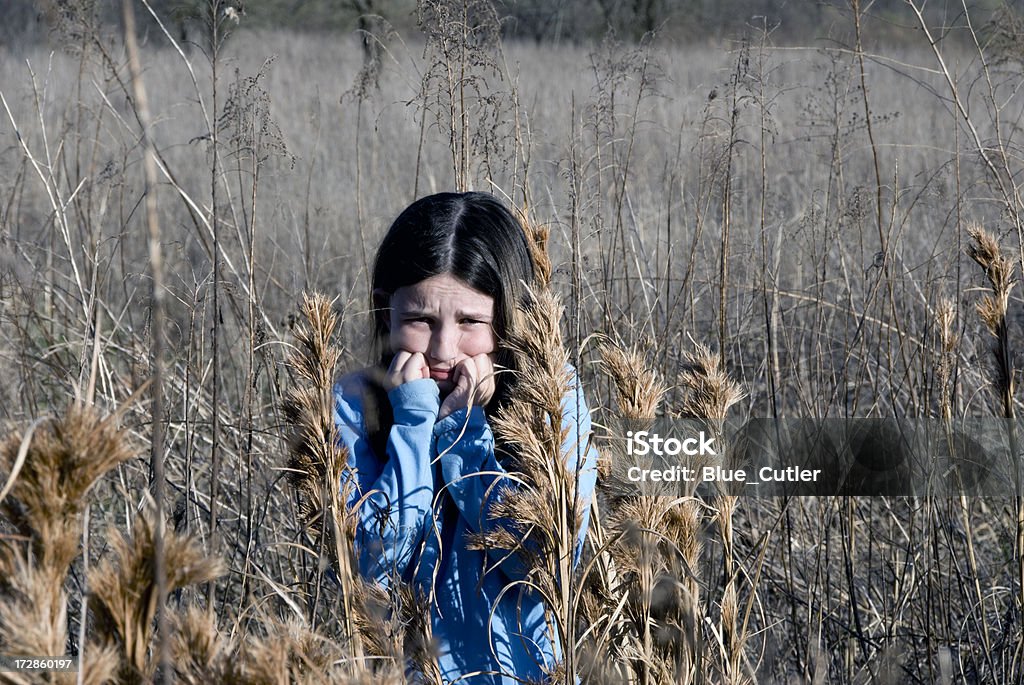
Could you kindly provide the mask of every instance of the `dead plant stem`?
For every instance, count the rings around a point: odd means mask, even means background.
[[[221,0],[210,0],[211,17],[209,17],[211,34],[210,53],[211,81],[211,104],[213,116],[210,120],[210,144],[212,148],[210,185],[211,189],[211,222],[213,246],[211,356],[211,403],[212,407],[211,428],[211,459],[209,521],[209,534],[211,542],[216,538],[217,516],[221,462],[220,435],[220,337],[221,314],[219,298],[221,276],[219,200],[218,190],[220,170],[219,164],[218,89],[218,77],[220,37],[219,26],[220,18],[219,13]],[[216,582],[210,579],[206,587],[208,607],[216,606]]]
[[[170,683],[170,663],[168,626],[166,614],[167,575],[164,554],[164,514],[165,508],[163,375],[164,371],[164,284],[161,236],[157,200],[158,181],[149,107],[136,38],[135,16],[131,0],[122,0],[125,44],[135,103],[141,126],[141,139],[144,152],[145,198],[146,220],[148,231],[150,272],[152,280],[151,301],[151,318],[152,398],[152,434],[150,460],[150,475],[155,506],[154,549],[153,569],[156,589],[157,655],[161,682]]]

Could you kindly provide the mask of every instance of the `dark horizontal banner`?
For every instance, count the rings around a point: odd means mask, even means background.
[[[1024,422],[993,418],[973,418],[960,421],[951,429],[938,419],[873,418],[869,419],[755,419],[714,427],[699,421],[658,419],[653,425],[626,429],[611,451],[612,475],[618,489],[637,494],[673,496],[716,492],[746,496],[815,496],[838,495],[877,496],[950,496],[963,495],[999,497],[1024,493],[1024,462],[1021,443],[1024,439]]]

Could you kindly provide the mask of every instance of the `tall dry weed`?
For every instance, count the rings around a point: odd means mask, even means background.
[[[159,530],[163,523],[147,505],[136,519],[129,538],[115,528],[110,533],[111,553],[89,572],[90,596],[90,611],[94,618],[92,640],[104,648],[116,647],[122,657],[117,681],[124,683],[151,682],[157,674],[159,660],[155,646],[158,591],[155,567],[157,537],[162,537],[168,595],[183,588],[208,582],[224,574],[223,562],[207,555],[199,541],[166,528]]]
[[[330,513],[340,516],[343,512],[337,511],[338,498],[326,484],[340,483],[347,457],[344,447],[339,444],[333,417],[333,387],[342,353],[333,340],[340,322],[333,309],[334,301],[319,293],[305,295],[302,307],[302,317],[294,331],[294,345],[288,359],[289,366],[297,375],[299,384],[290,390],[284,403],[285,417],[295,429],[290,446],[289,478],[300,494],[300,509],[308,524],[323,523],[323,514]]]
[[[515,355],[519,371],[512,399],[490,420],[497,440],[512,447],[506,462],[522,486],[507,489],[491,509],[491,515],[511,521],[511,527],[497,527],[476,537],[475,547],[516,551],[529,569],[529,580],[546,600],[553,638],[564,661],[559,667],[568,679],[576,674],[577,609],[579,589],[574,572],[576,543],[583,520],[584,503],[580,491],[581,478],[587,478],[583,458],[591,448],[589,435],[583,434],[563,454],[563,447],[574,428],[564,427],[564,401],[572,401],[578,382],[569,366],[560,328],[562,307],[558,297],[548,290],[533,292],[531,309],[518,309],[504,345]]]
[[[734,518],[738,504],[737,493],[717,482],[713,516],[719,531],[722,548],[724,586],[719,606],[719,665],[722,682],[743,685],[752,681],[746,672],[745,644],[748,637],[748,624],[749,610],[753,603],[755,587],[751,587],[746,607],[741,606],[739,583],[750,577],[738,564],[735,539]],[[707,347],[697,344],[695,350],[684,354],[684,367],[677,378],[684,393],[680,416],[705,424],[715,437],[720,458],[730,454],[722,431],[729,410],[745,396],[743,389],[731,379],[721,364],[721,357],[712,353]],[[715,465],[730,469],[737,465],[724,461]]]
[[[639,484],[628,479],[627,468],[636,458],[625,459],[626,432],[651,429],[668,391],[639,349],[605,345],[601,350],[604,371],[612,378],[617,394],[617,412],[613,426],[614,454],[601,483],[602,504],[606,509],[606,540],[600,549],[613,573],[598,575],[607,585],[594,589],[603,598],[591,620],[599,629],[592,650],[625,664],[629,672],[618,675],[639,683],[685,683],[698,681],[714,669],[724,682],[745,682],[740,663],[743,658],[746,626],[740,614],[733,561],[732,525],[736,496],[716,492],[713,510],[696,490],[696,481],[684,484],[661,482]],[[713,431],[720,446],[724,421],[729,410],[744,394],[720,367],[718,357],[700,345],[695,352],[684,355],[684,368],[676,378],[684,394],[677,418],[693,419]],[[719,603],[719,649],[710,649],[703,634],[707,613],[700,589],[709,582],[702,572],[703,539],[709,511],[713,511],[721,536],[726,561],[724,590]],[[694,457],[686,466],[698,472],[706,463]],[[609,602],[622,608],[618,616],[600,608]]]
[[[5,483],[0,496],[0,526],[17,533],[0,544],[0,632],[0,649],[4,654],[60,656],[68,653],[68,600],[64,584],[80,548],[89,492],[104,475],[133,456],[125,433],[118,428],[116,417],[103,418],[92,408],[74,403],[63,415],[39,421],[23,433],[14,433],[0,445],[0,477]],[[111,681],[117,662],[111,649],[85,650],[81,660],[84,682],[98,683]],[[33,682],[31,675],[5,674],[13,682]],[[55,679],[71,683],[75,674],[57,674]]]
[[[644,484],[644,489],[628,478],[624,447],[627,431],[649,430],[660,411],[667,389],[638,348],[626,349],[611,344],[601,347],[602,367],[615,383],[618,410],[613,427],[612,455],[600,486],[602,506],[606,507],[607,542],[600,548],[614,572],[600,578],[609,584],[598,591],[623,608],[620,617],[601,609],[590,619],[600,626],[592,649],[606,659],[621,661],[629,671],[618,676],[639,683],[691,682],[696,675],[696,660],[700,652],[700,626],[699,595],[695,581],[702,548],[700,530],[702,514],[693,492],[678,492],[671,483]]]
[[[502,460],[512,477],[500,487],[489,514],[506,522],[474,536],[468,542],[473,548],[502,550],[519,555],[527,571],[525,584],[543,598],[549,629],[559,663],[550,665],[549,677],[569,681],[577,676],[579,609],[582,595],[576,567],[579,550],[577,545],[587,505],[582,494],[587,480],[597,476],[587,458],[592,449],[588,417],[579,416],[580,389],[578,375],[570,365],[561,329],[562,301],[549,287],[552,267],[547,248],[548,230],[525,217],[523,224],[535,269],[535,284],[528,294],[529,305],[515,310],[512,327],[501,344],[512,353],[516,364],[514,393],[490,420],[497,443],[509,447]],[[566,425],[570,414],[577,417],[576,425]]]
[[[996,388],[1000,401],[1002,416],[1007,419],[1006,428],[1010,455],[1018,455],[1019,437],[1015,421],[1016,413],[1014,393],[1016,385],[1014,365],[1007,318],[1010,293],[1015,284],[1013,260],[1004,254],[997,240],[980,225],[976,224],[968,227],[968,233],[973,242],[968,245],[968,255],[983,269],[991,292],[984,295],[976,307],[977,312],[994,340],[991,350],[994,358],[993,384]],[[1024,600],[1024,480],[1018,464],[1014,473],[1016,522],[1014,554],[1015,560],[1018,604]]]
[[[437,679],[432,666],[429,611],[415,591],[399,579],[394,579],[390,593],[360,576],[353,546],[358,519],[349,507],[356,481],[346,475],[348,454],[337,433],[333,410],[333,389],[343,352],[335,343],[340,321],[333,308],[334,301],[317,292],[304,296],[301,319],[296,327],[289,363],[299,383],[289,391],[282,408],[292,428],[288,467],[289,477],[298,494],[304,526],[311,534],[313,552],[318,560],[309,591],[313,612],[311,617],[314,627],[321,595],[339,594],[340,603],[331,614],[342,629],[338,646],[348,655],[339,671],[349,678],[375,677],[387,681],[402,677],[406,658],[419,669],[428,683]],[[310,633],[306,644],[316,636]]]
[[[995,338],[992,350],[995,360],[994,380],[1000,397],[1002,416],[1012,419],[1015,415],[1014,394],[1016,383],[1007,319],[1010,293],[1015,285],[1013,260],[1003,253],[997,240],[980,225],[973,225],[967,230],[973,242],[968,247],[968,254],[984,271],[991,293],[985,294],[977,305],[977,311],[989,332]]]
[[[939,303],[936,309],[935,315],[939,346],[938,359],[936,366],[936,381],[939,386],[939,404],[940,414],[947,429],[951,429],[954,409],[956,357],[959,341],[955,329],[957,314],[954,303],[944,298]]]
[[[355,522],[346,512],[348,479],[343,478],[348,455],[339,438],[333,415],[333,387],[342,353],[333,341],[339,321],[333,309],[334,301],[319,293],[305,295],[302,306],[303,318],[295,328],[293,349],[288,362],[298,377],[299,384],[289,392],[283,405],[284,415],[293,428],[288,467],[290,480],[299,493],[300,507],[307,529],[312,532],[317,555],[325,562],[319,565],[313,594],[320,596],[323,569],[330,565],[336,572],[341,595],[343,640],[350,643],[355,658],[362,658],[364,649],[357,625],[357,598],[366,596],[351,545],[355,532]]]
[[[133,456],[125,435],[111,418],[103,419],[95,409],[73,404],[61,417],[47,419],[25,432],[12,435],[0,447],[0,470],[9,486],[3,490],[9,494],[0,501],[0,511],[19,533],[29,540],[33,565],[52,575],[53,580],[62,580],[71,562],[79,553],[79,545],[88,493],[105,474]]]

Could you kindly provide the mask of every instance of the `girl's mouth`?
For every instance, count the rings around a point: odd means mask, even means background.
[[[452,374],[452,371],[448,369],[430,369],[430,376],[433,380],[438,381],[449,381]]]

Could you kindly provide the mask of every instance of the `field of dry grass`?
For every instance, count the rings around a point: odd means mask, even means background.
[[[248,32],[242,22],[214,52],[178,50],[155,38],[140,45],[141,76],[133,83],[121,36],[78,32],[54,38],[58,46],[0,50],[0,416],[10,433],[0,449],[0,653],[83,654],[84,681],[297,682],[401,680],[405,664],[428,662],[416,596],[380,598],[345,567],[349,523],[335,493],[340,456],[315,439],[332,433],[323,395],[333,373],[365,364],[370,326],[367,265],[391,218],[417,196],[454,187],[495,191],[550,234],[551,290],[561,298],[563,340],[584,381],[607,471],[581,571],[569,585],[552,581],[561,602],[551,611],[581,682],[967,682],[1018,682],[1024,675],[1024,499],[914,497],[757,499],[705,492],[681,499],[642,497],[614,480],[622,427],[664,416],[695,416],[714,425],[727,417],[931,417],[952,425],[965,416],[1017,417],[1024,346],[1022,290],[1014,287],[1024,261],[1021,136],[1023,64],[996,44],[915,43],[858,50],[853,15],[843,41],[777,49],[764,31],[721,47],[675,45],[668,35],[632,44],[559,45],[502,44],[497,33],[435,16],[423,36],[389,36],[378,74],[368,73],[352,38]],[[144,156],[152,145],[164,300],[154,307]],[[0,672],[1,682],[49,682],[50,675]],[[314,290],[337,296],[332,307],[303,295]],[[536,485],[564,498],[572,483]],[[148,92],[148,115],[140,109],[137,82]]]

